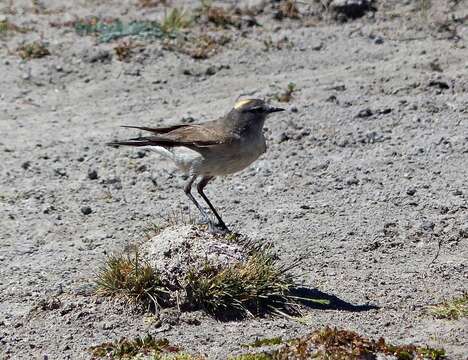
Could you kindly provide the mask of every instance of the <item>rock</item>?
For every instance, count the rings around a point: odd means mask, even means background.
[[[378,36],[376,38],[375,36],[374,43],[374,44],[379,45],[384,43],[384,39],[382,37]]]
[[[202,269],[208,263],[215,266],[224,267],[243,260],[247,257],[244,247],[236,242],[224,242],[219,238],[197,229],[196,226],[186,225],[177,227],[169,227],[143,244],[140,250],[143,257],[156,269],[161,273],[161,277],[174,286],[182,282],[191,269]]]
[[[434,222],[430,221],[423,221],[421,225],[421,229],[428,232],[433,231],[433,230],[435,226]]]
[[[372,11],[376,11],[375,2],[374,0],[332,0],[329,6],[330,12],[334,13],[334,17],[338,20],[345,21],[348,19],[356,19],[364,16],[367,12]]]
[[[440,89],[441,90],[445,90],[450,88],[450,87],[447,82],[440,80],[431,80],[428,85],[430,87],[436,87]]]
[[[106,50],[100,49],[90,48],[92,49],[85,49],[85,50],[81,56],[83,61],[89,63],[97,63],[95,62],[104,63],[110,63],[112,59],[112,55],[111,52]]]
[[[282,133],[278,136],[278,143],[281,143],[289,140],[291,138],[284,132]]]
[[[217,68],[213,65],[209,66],[205,71],[205,75],[210,76],[215,75],[217,71]]]
[[[360,110],[356,116],[356,117],[360,118],[364,118],[372,116],[373,114],[372,110],[370,108],[367,108]]]
[[[91,207],[87,206],[83,206],[81,209],[82,214],[87,215],[91,214],[92,212],[92,211]]]
[[[414,188],[408,188],[406,191],[407,194],[411,196],[412,196],[416,193],[416,189]]]
[[[26,170],[30,167],[31,163],[30,161],[26,161],[21,164],[22,169]]]
[[[464,238],[468,238],[468,223],[461,225],[459,232],[460,236],[462,236]]]
[[[88,171],[88,177],[90,180],[94,180],[98,179],[98,175],[96,170],[95,169],[91,169],[89,170]]]
[[[350,177],[345,180],[346,184],[350,186],[353,185],[357,185],[359,184],[359,180],[354,177]]]

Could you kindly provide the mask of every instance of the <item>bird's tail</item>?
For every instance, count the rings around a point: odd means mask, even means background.
[[[157,146],[170,147],[174,146],[173,140],[157,136],[153,136],[149,137],[141,137],[120,141],[113,141],[106,144],[106,145],[115,147],[122,146],[133,146],[137,147],[146,146]]]

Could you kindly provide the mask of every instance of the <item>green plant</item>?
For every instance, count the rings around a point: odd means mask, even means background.
[[[26,33],[26,32],[30,31],[30,29],[18,26],[7,19],[5,19],[0,21],[0,35],[3,35],[12,32]]]
[[[72,25],[79,36],[90,35],[94,35],[98,36],[98,41],[104,43],[128,36],[150,37],[161,38],[168,36],[168,33],[163,30],[160,23],[155,21],[133,21],[129,23],[125,23],[118,19],[102,19],[95,17],[75,20]]]
[[[96,281],[98,294],[106,296],[119,297],[135,304],[139,303],[152,308],[157,308],[168,301],[168,290],[156,271],[145,261],[141,259],[136,248],[134,255],[117,255],[109,256],[99,271]]]
[[[380,354],[392,356],[399,360],[419,360],[423,359],[440,360],[445,359],[445,351],[442,349],[435,349],[427,347],[419,347],[411,344],[398,346],[389,344],[382,338],[376,341],[362,336],[352,331],[327,327],[313,331],[311,334],[284,342],[282,346],[277,349],[267,352],[263,352],[243,355],[233,359],[238,360],[263,359],[267,360],[276,359],[299,359],[350,360],[373,359]]]
[[[216,54],[219,50],[219,49],[230,41],[230,38],[224,35],[217,38],[206,34],[203,34],[198,36],[191,36],[183,40],[179,39],[174,42],[167,42],[164,44],[164,48],[170,50],[176,51],[190,56],[195,59],[206,59]]]
[[[163,353],[175,353],[179,351],[177,347],[170,345],[167,339],[155,339],[150,335],[146,335],[145,337],[141,337],[130,340],[123,338],[114,342],[108,342],[89,348],[93,356],[101,358],[107,357],[112,359],[116,358],[120,359],[125,358],[131,358],[139,354],[160,356]]]
[[[189,27],[192,21],[190,17],[187,15],[186,11],[178,8],[174,8],[168,13],[166,12],[162,22],[161,23],[161,29],[166,33],[171,33],[179,31],[184,28]]]
[[[290,102],[293,97],[294,92],[296,92],[296,87],[295,83],[291,82],[289,84],[288,82],[287,89],[282,93],[281,93],[274,95],[274,97],[277,101],[284,102]]]
[[[260,347],[265,346],[278,345],[283,343],[283,341],[281,337],[273,337],[275,338],[271,338],[257,339],[253,342],[249,344],[243,345],[241,346],[246,347]]]
[[[293,278],[286,273],[290,268],[279,266],[273,257],[262,252],[256,252],[243,262],[231,265],[223,269],[217,268],[207,263],[202,270],[196,269],[191,270],[188,275],[186,290],[189,301],[197,307],[202,308],[210,314],[220,317],[242,317],[248,315],[256,315],[268,312],[284,313],[283,311],[292,312],[296,311],[289,293],[293,286]]]
[[[459,319],[468,317],[468,293],[466,293],[459,298],[455,298],[434,306],[431,306],[429,309],[430,314],[436,318],[441,319],[457,320]]]
[[[50,53],[45,43],[44,43],[40,41],[36,41],[36,42],[31,43],[20,46],[17,50],[18,55],[23,59],[27,60],[31,59],[40,58],[50,55]]]

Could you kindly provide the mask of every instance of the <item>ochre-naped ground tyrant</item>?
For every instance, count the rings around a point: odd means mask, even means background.
[[[200,212],[204,220],[209,226],[210,231],[214,233],[224,233],[229,231],[226,225],[203,191],[206,185],[215,177],[239,172],[248,166],[266,151],[266,142],[263,133],[264,122],[269,114],[285,110],[280,108],[274,107],[259,99],[243,99],[236,102],[232,110],[226,115],[218,119],[196,124],[184,124],[167,127],[156,128],[137,126],[124,126],[146,131],[152,134],[123,141],[115,141],[107,144],[113,146],[129,146],[148,147],[173,161],[177,167],[190,177],[185,187],[185,192]],[[212,221],[205,210],[194,197],[191,192],[192,185],[200,176],[201,178],[197,185],[198,192],[207,204],[216,218],[217,224]]]

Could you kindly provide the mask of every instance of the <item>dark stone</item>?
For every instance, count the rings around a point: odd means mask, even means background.
[[[85,206],[81,208],[81,210],[82,214],[87,215],[91,214],[92,212],[92,211],[91,207],[87,206]]]
[[[366,108],[361,110],[360,110],[357,115],[358,118],[364,118],[372,116],[373,114],[372,110],[370,108]]]
[[[90,180],[94,180],[98,179],[98,175],[96,170],[92,169],[91,168],[88,172],[88,177]]]

